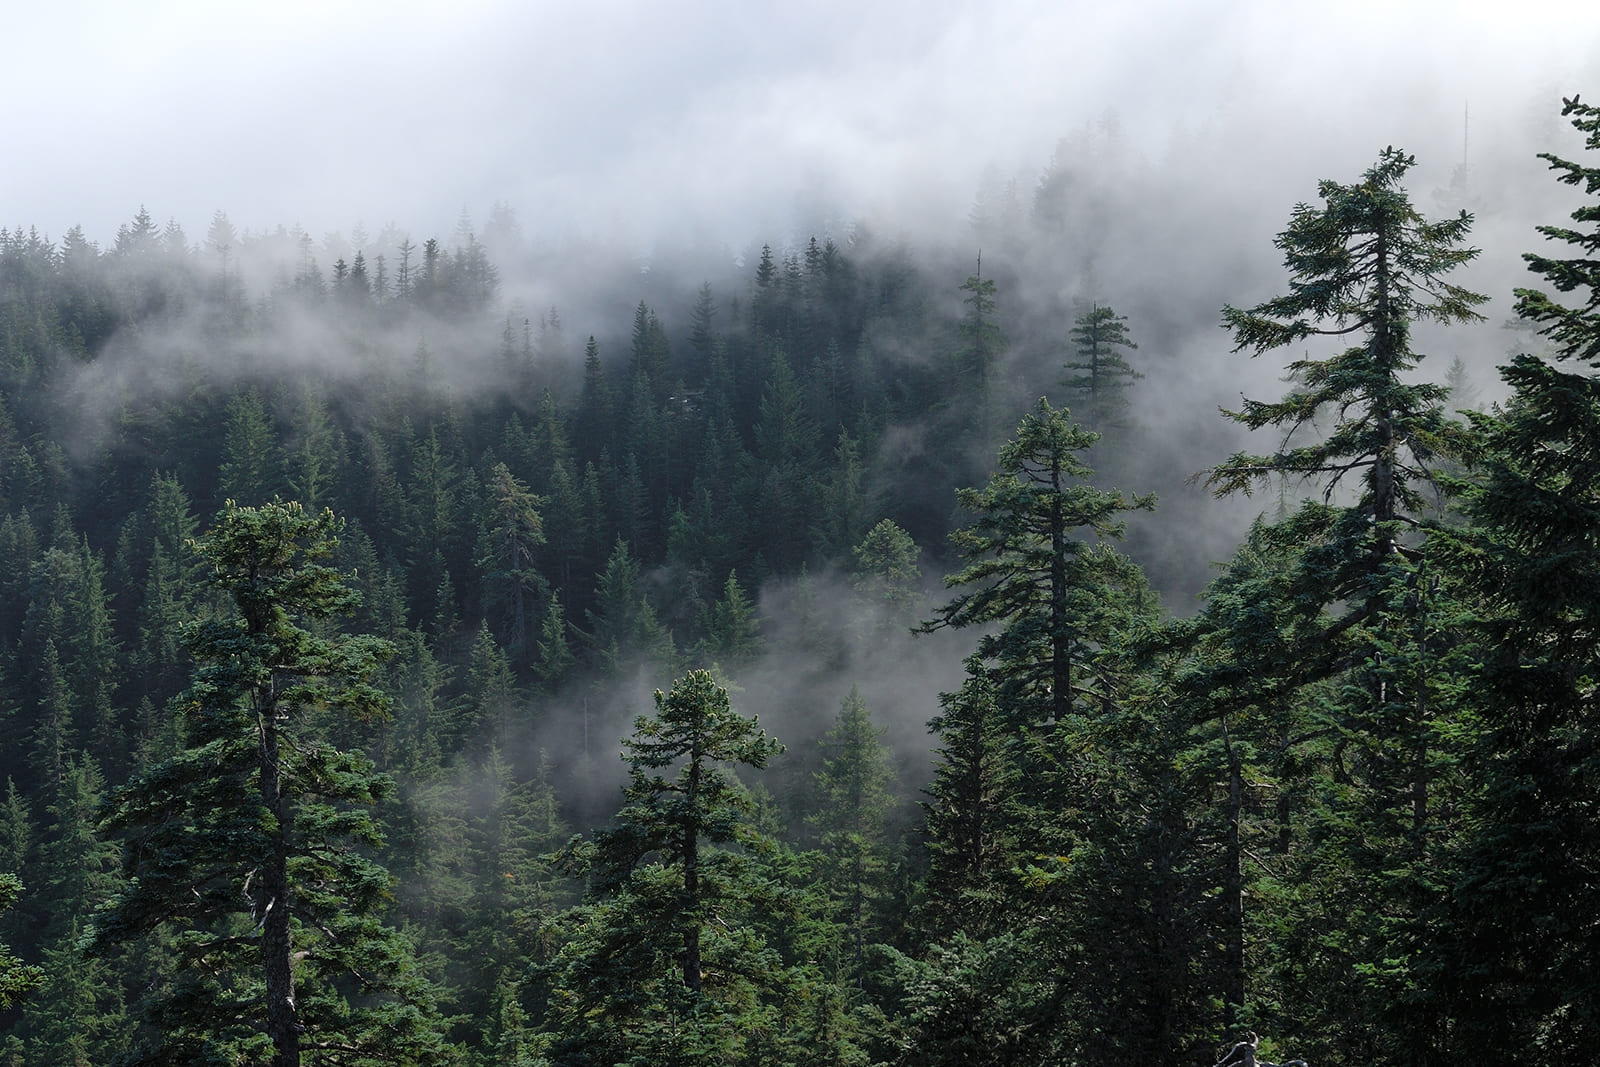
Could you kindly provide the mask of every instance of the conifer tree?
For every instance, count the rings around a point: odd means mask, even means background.
[[[589,640],[598,664],[608,672],[616,670],[629,655],[641,655],[660,661],[669,660],[674,654],[672,638],[662,625],[641,586],[640,565],[630,552],[627,543],[619,539],[599,579],[596,594],[596,609],[589,613]]]
[[[139,643],[137,662],[146,669],[147,691],[163,700],[176,692],[187,672],[179,634],[182,623],[193,617],[201,585],[201,576],[186,543],[197,533],[197,523],[191,511],[189,497],[175,476],[157,473],[153,481],[146,510],[151,537],[150,556],[143,597],[139,607]]]
[[[22,793],[13,778],[8,778],[4,795],[0,800],[0,870],[8,872],[21,872],[29,861],[35,842],[36,833],[28,800]],[[13,932],[9,923],[4,929]]]
[[[957,498],[974,520],[951,537],[968,566],[945,580],[949,587],[969,587],[940,609],[922,630],[998,623],[998,629],[979,640],[979,656],[995,665],[1000,698],[1020,725],[1065,720],[1082,700],[1097,703],[1115,699],[1106,678],[1096,676],[1092,661],[1098,649],[1114,642],[1134,619],[1154,611],[1153,597],[1136,566],[1104,542],[1123,533],[1122,513],[1154,508],[1154,498],[1098,489],[1086,483],[1091,471],[1079,457],[1098,438],[1042,399],[1019,425],[1016,438],[1001,447],[998,470],[984,489],[959,489]]]
[[[960,341],[957,370],[965,387],[978,397],[986,397],[999,360],[1006,350],[1005,338],[996,320],[997,304],[997,285],[994,279],[981,277],[981,261],[978,270],[964,281],[959,290],[967,294],[963,301],[967,308],[958,330]]]
[[[300,389],[292,416],[290,435],[284,443],[283,468],[287,486],[294,498],[310,509],[325,506],[331,498],[335,475],[342,464],[343,436],[334,424],[326,404],[309,384]]]
[[[822,743],[822,767],[815,775],[817,805],[806,820],[818,834],[818,847],[825,858],[827,877],[840,910],[840,923],[851,938],[851,969],[860,983],[868,943],[875,943],[887,923],[887,879],[891,856],[887,823],[894,801],[892,790],[894,775],[888,747],[883,743],[884,730],[873,725],[870,713],[856,686],[852,686]]]
[[[692,312],[689,338],[691,354],[686,371],[687,384],[692,387],[703,387],[712,364],[714,352],[719,342],[715,326],[717,308],[710,283],[704,281],[698,291]]]
[[[545,541],[543,521],[538,510],[545,503],[501,462],[490,471],[488,488],[490,510],[484,521],[483,540],[486,548],[479,561],[487,587],[486,600],[502,619],[503,642],[516,667],[525,667],[531,658],[533,639],[533,619],[543,595],[543,579],[534,568],[534,550]]]
[[[185,748],[113,793],[101,826],[123,839],[126,885],[94,914],[90,943],[100,952],[165,929],[173,932],[179,973],[172,987],[155,992],[138,1062],[202,1062],[241,1057],[282,1067],[299,1067],[303,1055],[337,1056],[353,1063],[436,1061],[444,1055],[434,1025],[431,989],[416,971],[403,937],[380,921],[390,879],[363,851],[381,844],[381,833],[366,807],[392,788],[364,756],[332,747],[323,733],[329,714],[371,719],[387,714],[388,700],[370,681],[391,647],[375,637],[330,635],[327,621],[350,610],[354,594],[325,562],[334,549],[337,522],[330,512],[310,516],[296,503],[247,508],[228,503],[196,547],[210,568],[209,583],[233,600],[232,616],[191,624],[184,638],[198,665],[190,688],[173,703],[185,724]]]
[[[1294,580],[1300,546],[1283,540],[1284,531],[1259,520],[1207,590],[1198,615],[1165,626],[1163,637],[1179,656],[1165,697],[1197,726],[1185,762],[1213,776],[1227,791],[1193,813],[1199,832],[1212,834],[1217,892],[1210,919],[1222,952],[1210,969],[1221,998],[1223,1031],[1232,1032],[1246,1022],[1285,1038],[1301,1032],[1300,1009],[1318,980],[1308,975],[1292,939],[1273,935],[1287,929],[1299,893],[1280,876],[1308,842],[1306,810],[1317,783],[1312,772],[1330,745],[1318,712],[1326,691],[1307,682],[1306,652],[1318,640],[1320,621],[1296,610]]]
[[[1129,337],[1126,316],[1119,316],[1108,306],[1094,305],[1089,312],[1077,318],[1070,333],[1075,357],[1063,364],[1069,374],[1061,381],[1071,406],[1075,406],[1086,425],[1102,431],[1118,424],[1125,419],[1128,406],[1126,390],[1143,375],[1130,366],[1120,349],[1134,350],[1138,347]]]
[[[267,502],[281,492],[282,484],[277,437],[267,408],[254,389],[239,392],[229,401],[225,418],[225,430],[221,463],[218,471],[219,494],[227,499],[241,499],[256,505]]]
[[[569,627],[562,604],[555,592],[551,590],[542,616],[533,667],[534,673],[544,686],[552,689],[559,686],[577,659],[570,647]]]
[[[100,773],[92,759],[69,763],[47,811],[52,820],[38,865],[43,897],[49,903],[41,953],[47,977],[39,995],[26,1004],[20,1030],[31,1061],[86,1065],[113,1062],[126,1047],[129,1027],[123,1005],[122,984],[130,970],[126,959],[111,960],[84,957],[78,943],[93,907],[116,887],[117,848],[95,834],[95,814],[103,799]]]
[[[961,930],[981,939],[999,930],[1008,876],[1015,857],[1018,770],[1011,749],[1009,724],[996,702],[992,675],[975,657],[967,663],[967,677],[958,691],[941,695],[941,711],[929,720],[929,731],[939,736],[933,780],[927,790],[928,799],[922,803],[929,868],[924,883],[926,926],[943,937]]]
[[[573,938],[551,963],[550,1034],[554,1062],[579,1064],[646,1063],[709,1064],[736,1061],[774,1021],[774,996],[783,986],[783,968],[752,923],[753,912],[781,906],[781,893],[761,871],[761,857],[769,847],[756,824],[754,799],[731,771],[736,765],[760,769],[782,748],[754,720],[733,712],[726,692],[707,671],[692,671],[677,681],[669,693],[655,692],[656,715],[636,719],[634,736],[624,742],[630,778],[622,808],[608,828],[574,853],[591,870],[591,900],[569,917]]]
[[[1594,741],[1600,721],[1595,679],[1600,676],[1600,200],[1600,160],[1575,161],[1544,153],[1559,182],[1580,188],[1589,199],[1572,212],[1573,225],[1537,227],[1557,250],[1523,257],[1550,289],[1518,288],[1517,311],[1551,346],[1545,354],[1518,354],[1500,373],[1513,392],[1502,408],[1473,420],[1483,436],[1479,480],[1466,493],[1465,509],[1475,528],[1441,531],[1456,574],[1484,599],[1488,610],[1475,631],[1482,641],[1482,674],[1469,692],[1483,729],[1470,757],[1470,773],[1483,787],[1473,806],[1473,833],[1461,849],[1462,873],[1452,906],[1438,917],[1439,943],[1432,954],[1435,971],[1451,989],[1460,1052],[1486,1059],[1542,1058],[1550,1062],[1583,1062],[1600,1041],[1600,998],[1588,977],[1600,967],[1599,895],[1589,874],[1600,861],[1600,835],[1591,808],[1600,783],[1600,760]],[[1592,154],[1600,150],[1600,109],[1572,97],[1562,108]]]
[[[959,692],[946,694],[930,728],[939,736],[939,758],[926,812],[929,860],[925,911],[934,941],[919,959],[899,961],[900,981],[916,1033],[907,1062],[954,1062],[952,1029],[971,1028],[979,1045],[1003,1048],[1008,1063],[1069,1062],[1094,1043],[1061,1012],[1074,995],[1089,998],[1077,1011],[1087,1019],[1096,997],[1103,1002],[1135,986],[1133,975],[1100,974],[1098,989],[1084,979],[1084,953],[1109,951],[1106,929],[1082,903],[1090,884],[1121,899],[1125,938],[1139,921],[1156,928],[1155,907],[1095,851],[1095,841],[1137,842],[1146,826],[1138,810],[1107,784],[1119,776],[1116,732],[1134,716],[1135,666],[1126,648],[1154,621],[1155,599],[1137,566],[1106,543],[1121,534],[1123,514],[1155,502],[1089,486],[1090,468],[1078,457],[1098,438],[1041,399],[1000,453],[998,469],[985,488],[957,492],[973,521],[951,536],[968,566],[945,581],[964,590],[921,628],[986,626]],[[1117,1039],[1162,1016],[1128,1011],[1108,1029],[1109,1012],[1083,1024],[1117,1052],[1151,1049]],[[993,1002],[979,1007],[970,994],[975,975],[998,976]],[[1132,962],[1142,974],[1149,959],[1134,951]],[[1083,886],[1059,877],[1063,864]]]
[[[841,554],[859,541],[865,531],[874,504],[873,493],[866,483],[866,466],[861,454],[861,443],[841,427],[838,433],[833,451],[834,466],[825,481],[822,499],[822,513],[815,525],[814,541],[830,554]]]
[[[1252,429],[1279,428],[1284,444],[1272,454],[1236,454],[1210,472],[1208,483],[1221,496],[1280,478],[1319,493],[1279,523],[1273,539],[1297,546],[1288,600],[1311,635],[1301,650],[1301,684],[1326,683],[1317,716],[1338,739],[1315,765],[1322,773],[1305,819],[1317,846],[1296,856],[1304,901],[1286,925],[1308,945],[1300,966],[1320,974],[1315,1003],[1302,1006],[1330,1044],[1308,1048],[1332,1057],[1372,1058],[1397,1040],[1418,1057],[1443,1040],[1445,1024],[1435,982],[1420,970],[1432,909],[1438,905],[1451,827],[1440,815],[1461,809],[1460,741],[1471,733],[1453,720],[1460,675],[1451,660],[1464,606],[1441,584],[1419,529],[1441,458],[1465,451],[1468,435],[1444,410],[1446,387],[1414,379],[1421,356],[1410,344],[1415,324],[1473,322],[1485,298],[1446,279],[1478,254],[1464,243],[1472,221],[1467,213],[1433,222],[1418,214],[1401,183],[1414,157],[1387,147],[1356,184],[1319,183],[1322,206],[1298,205],[1277,241],[1290,275],[1289,292],[1250,309],[1222,309],[1237,350],[1256,355],[1304,343],[1343,346],[1327,356],[1310,351],[1288,363],[1294,387],[1278,402],[1248,400],[1230,417]],[[1324,434],[1318,417],[1332,419]]]
[[[909,624],[921,595],[921,572],[918,563],[920,552],[911,535],[890,519],[882,519],[852,549],[854,559],[852,584],[856,592],[873,608],[878,625],[888,627],[902,627]]]
[[[757,655],[761,650],[760,624],[753,605],[739,582],[735,572],[730,571],[723,588],[721,597],[708,608],[705,624],[704,654],[716,662],[729,666],[745,663]]]
[[[1252,429],[1283,428],[1285,447],[1269,455],[1236,454],[1210,472],[1208,483],[1220,495],[1244,490],[1279,476],[1310,482],[1329,500],[1355,474],[1355,505],[1312,515],[1328,527],[1336,516],[1346,519],[1340,530],[1364,549],[1330,585],[1335,596],[1350,592],[1350,582],[1370,575],[1398,550],[1401,526],[1412,525],[1437,454],[1450,452],[1460,430],[1442,411],[1446,388],[1405,378],[1423,356],[1411,348],[1411,327],[1419,322],[1458,323],[1482,319],[1474,309],[1488,299],[1445,280],[1450,271],[1475,259],[1479,250],[1461,246],[1473,221],[1467,213],[1437,222],[1422,219],[1400,184],[1415,158],[1390,147],[1355,185],[1321,181],[1322,208],[1300,203],[1277,241],[1290,274],[1290,292],[1249,309],[1223,308],[1223,325],[1232,332],[1236,350],[1258,355],[1320,337],[1344,338],[1355,334],[1358,342],[1326,357],[1301,356],[1287,365],[1298,385],[1279,402],[1249,401],[1228,417]],[[1325,438],[1289,448],[1295,430],[1311,430],[1315,418],[1332,411],[1337,418]],[[1351,520],[1372,524],[1371,534],[1362,537],[1348,528]]]
[[[19,999],[37,987],[44,981],[45,975],[40,968],[25,963],[11,953],[5,945],[0,944],[0,1010],[8,1009]],[[8,909],[14,905],[22,889],[21,881],[13,873],[0,873],[0,911]]]
[[[446,741],[446,750],[459,750],[463,742],[472,742],[481,747],[485,731],[497,743],[504,743],[510,732],[511,715],[516,698],[513,673],[506,653],[496,640],[485,622],[480,625],[470,649],[465,691],[460,702],[462,711],[456,720],[462,732],[454,745]]]
[[[632,343],[629,370],[630,381],[637,383],[641,377],[647,380],[646,395],[658,403],[666,398],[673,385],[673,377],[670,347],[665,330],[656,314],[641,300],[635,311],[631,339]]]

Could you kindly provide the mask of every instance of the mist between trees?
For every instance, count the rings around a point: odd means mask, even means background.
[[[1599,169],[1546,157],[1584,206],[1533,234],[1512,335],[1486,320],[1473,215],[1412,196],[1413,157],[1386,147],[1364,171],[1311,183],[1239,288],[1183,322],[1193,292],[1160,309],[1125,277],[1120,157],[1110,150],[1055,161],[1031,198],[987,192],[971,220],[983,252],[916,251],[852,226],[699,273],[660,256],[563,309],[508,298],[497,257],[522,271],[536,254],[502,207],[480,235],[465,217],[452,240],[237,232],[219,211],[200,242],[141,210],[110,244],[0,230],[0,710],[7,732],[0,811],[0,993],[7,1063],[918,1064],[1213,1063],[1220,1052],[1327,1063],[1589,1062],[1596,1040],[1596,708],[1600,399]],[[1564,111],[1595,157],[1600,114],[1575,100]],[[1497,384],[1473,378],[1488,351],[1510,347]]]

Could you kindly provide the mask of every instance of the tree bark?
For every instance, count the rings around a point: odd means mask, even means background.
[[[1223,999],[1225,1029],[1232,1030],[1238,1025],[1237,1017],[1245,999],[1243,883],[1241,829],[1243,802],[1242,770],[1237,751],[1228,732],[1225,715],[1222,721],[1223,739],[1227,755],[1229,779],[1227,839],[1225,846],[1224,895],[1227,909]]]
[[[1052,675],[1052,715],[1056,722],[1063,722],[1072,710],[1071,643],[1066,608],[1067,585],[1065,553],[1065,518],[1062,512],[1061,491],[1061,470],[1058,462],[1053,464],[1051,472],[1051,539],[1050,608]]]
[[[262,913],[259,917],[266,1000],[266,1032],[273,1044],[272,1067],[300,1067],[300,1029],[294,987],[292,952],[290,890],[287,870],[289,813],[282,792],[279,740],[275,720],[275,703],[269,694],[261,699],[258,708],[259,754],[259,790],[263,807],[275,823],[271,834],[272,852],[262,873]]]
[[[683,828],[684,904],[691,913],[683,924],[682,931],[684,946],[682,977],[684,985],[696,995],[702,991],[700,937],[698,859],[698,828],[696,815],[701,772],[700,753],[690,753],[688,788],[688,807],[690,823]]]

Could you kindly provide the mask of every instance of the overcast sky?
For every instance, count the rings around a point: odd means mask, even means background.
[[[1242,186],[1267,167],[1349,179],[1386,143],[1460,156],[1462,107],[1471,106],[1474,155],[1491,156],[1514,128],[1542,122],[1552,130],[1562,93],[1600,94],[1600,5],[1581,1],[1440,3],[1258,0],[1116,4],[1075,0],[802,0],[785,4],[729,1],[273,0],[269,2],[62,0],[8,6],[6,61],[0,65],[0,225],[35,225],[56,239],[75,222],[103,245],[144,204],[160,223],[175,217],[197,241],[219,207],[242,229],[301,224],[313,234],[395,222],[412,233],[449,232],[463,207],[481,222],[497,199],[512,204],[528,233],[604,233],[643,245],[700,231],[729,242],[782,230],[800,212],[921,227],[963,218],[983,171],[1035,176],[1060,138],[1111,113],[1140,152],[1171,166],[1175,132],[1203,178],[1233,175]]]

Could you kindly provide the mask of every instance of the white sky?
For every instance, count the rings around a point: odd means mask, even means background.
[[[7,5],[0,99],[0,225],[35,225],[56,239],[75,222],[103,245],[144,204],[160,223],[175,217],[197,241],[218,207],[243,229],[302,224],[315,235],[393,221],[411,232],[448,234],[463,207],[481,224],[495,200],[510,202],[528,232],[603,233],[640,244],[706,230],[719,240],[747,242],[785,226],[800,204],[913,227],[961,220],[985,168],[1035,176],[1060,138],[1111,112],[1147,157],[1180,167],[1168,136],[1214,158],[1192,160],[1198,181],[1233,174],[1244,184],[1271,166],[1309,197],[1316,176],[1353,177],[1388,143],[1459,158],[1463,104],[1472,106],[1474,156],[1494,154],[1520,126],[1555,131],[1561,94],[1600,95],[1600,5],[1586,0],[1452,3],[1363,0],[1121,3],[1075,0],[789,0],[631,0],[275,1],[60,0]]]

